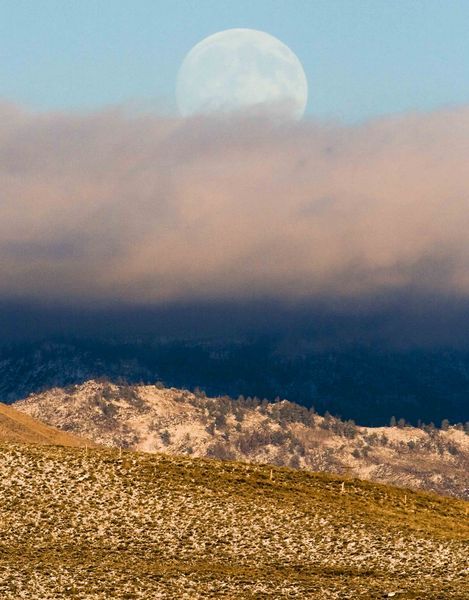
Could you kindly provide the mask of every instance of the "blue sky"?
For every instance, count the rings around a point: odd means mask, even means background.
[[[293,49],[303,63],[311,87],[307,116],[352,122],[387,114],[469,103],[469,2],[465,0],[102,0],[0,0],[0,98],[40,109],[88,110],[123,103],[168,112],[175,111],[174,89],[177,70],[187,51],[202,38],[219,30],[234,27],[248,27],[263,30],[279,38]]]

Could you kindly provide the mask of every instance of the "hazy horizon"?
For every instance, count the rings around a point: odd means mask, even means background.
[[[127,340],[151,339],[209,340],[222,346],[238,339],[277,338],[261,348],[258,367],[272,396],[283,386],[281,360],[269,373],[269,355],[320,352],[348,353],[340,391],[354,406],[368,392],[371,404],[360,412],[375,411],[373,393],[379,394],[384,415],[396,402],[416,418],[434,388],[439,414],[445,414],[443,385],[453,385],[454,414],[460,414],[464,400],[469,317],[469,174],[466,163],[469,146],[468,40],[464,20],[469,14],[466,5],[453,1],[448,9],[435,2],[395,3],[295,2],[296,11],[281,3],[269,12],[270,0],[253,3],[203,2],[195,4],[142,1],[133,11],[110,2],[69,5],[50,0],[40,6],[21,2],[4,9],[5,70],[0,73],[0,344],[86,338],[98,354],[100,338],[114,341],[124,357]],[[177,115],[173,98],[179,65],[193,46],[213,33],[235,28],[257,29],[277,37],[297,58],[307,78],[308,100],[305,116],[301,121],[281,121],[268,102],[228,114],[222,112],[183,118]],[[303,102],[304,91],[283,84],[292,80],[291,61],[284,70],[261,42],[256,51],[225,46],[214,50],[209,67],[194,63],[188,88],[198,102],[197,81],[208,82],[209,96],[221,88],[233,105],[290,90]],[[291,388],[307,385],[298,397],[309,402],[308,389],[318,377],[334,378],[334,362],[323,361],[318,371],[290,370]],[[396,358],[394,370],[375,389],[387,351]],[[236,392],[236,370],[247,358],[226,365],[225,377]],[[358,379],[350,399],[346,381],[366,371],[366,385]],[[205,383],[195,371],[192,381],[208,385],[214,367],[208,358]],[[434,359],[447,370],[443,384],[434,373]],[[235,64],[234,83],[226,85],[222,72]],[[403,354],[421,349],[420,361],[407,363]],[[176,351],[169,369],[183,369]],[[191,362],[190,343],[184,346],[184,362]],[[29,359],[19,356],[12,373]],[[8,386],[22,386],[7,374]],[[151,377],[158,375],[158,364],[152,363]],[[259,67],[266,52],[268,70]],[[34,342],[24,352],[34,355]],[[322,399],[327,404],[327,384]]]
[[[150,115],[130,115],[114,110],[82,115],[62,113],[32,113],[3,104],[0,143],[4,202],[0,205],[0,298],[81,303],[116,301],[140,304],[217,300],[253,300],[266,297],[296,301],[319,298],[358,298],[407,292],[465,299],[469,293],[466,264],[469,251],[466,230],[469,224],[468,176],[465,158],[469,136],[469,108],[388,117],[358,126],[328,125],[315,122],[278,126],[266,120],[169,119]]]

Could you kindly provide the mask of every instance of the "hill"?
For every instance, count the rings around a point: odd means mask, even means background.
[[[158,452],[274,464],[316,471],[336,472],[385,483],[467,497],[467,473],[469,469],[469,436],[460,428],[448,427],[443,431],[430,427],[424,429],[409,427],[360,427],[349,421],[344,422],[329,415],[321,416],[310,410],[285,400],[273,403],[241,398],[234,400],[227,397],[210,398],[203,394],[159,386],[118,385],[106,382],[89,381],[81,385],[54,389],[31,396],[13,405],[20,410],[55,427],[89,438],[100,444],[150,452]]]
[[[78,447],[83,447],[86,445],[94,445],[93,442],[89,441],[47,425],[7,405],[0,403],[0,442],[30,443],[39,444],[47,444]]]
[[[341,338],[340,348],[322,347],[307,328],[304,336],[266,337],[247,339],[200,339],[176,340],[147,335],[122,339],[114,337],[66,338],[60,341],[27,342],[0,347],[0,399],[9,403],[45,389],[83,383],[87,380],[103,377],[116,381],[121,377],[132,383],[164,381],[168,387],[191,388],[202,384],[209,395],[256,396],[273,400],[278,395],[309,408],[313,405],[321,414],[327,411],[369,426],[387,426],[392,415],[417,425],[418,420],[439,425],[444,418],[454,423],[468,421],[469,371],[469,351],[460,349],[395,349],[383,347],[381,342],[374,346],[350,346]],[[55,312],[50,317],[64,327],[64,323]],[[141,323],[148,328],[147,317],[140,314]],[[118,329],[117,322],[111,331]],[[404,333],[399,327],[395,332]]]
[[[81,598],[89,600],[226,598],[247,600],[257,598],[340,599],[361,597],[370,600],[393,597],[401,599],[467,599],[469,590],[466,573],[469,526],[466,517],[468,506],[464,501],[354,480],[275,467],[103,449],[95,450],[12,444],[0,446],[0,504],[3,514],[0,523],[0,595],[3,600]]]

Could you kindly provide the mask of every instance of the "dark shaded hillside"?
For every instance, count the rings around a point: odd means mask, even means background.
[[[132,383],[162,381],[169,386],[192,388],[199,386],[211,395],[228,394],[234,397],[241,395],[272,399],[279,396],[309,407],[313,406],[321,413],[328,411],[364,425],[388,425],[391,416],[402,417],[414,424],[419,421],[439,423],[445,418],[454,423],[469,420],[469,352],[458,350],[385,350],[375,347],[351,347],[344,350],[312,350],[298,343],[293,353],[282,338],[261,337],[250,341],[165,341],[143,338],[130,341],[115,341],[108,339],[76,339],[57,342],[34,342],[5,347],[0,352],[0,399],[10,402],[49,387],[80,383],[91,378],[105,377],[115,380],[122,378]]]

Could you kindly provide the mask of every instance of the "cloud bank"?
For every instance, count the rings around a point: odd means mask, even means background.
[[[118,301],[147,304],[197,300],[246,300],[265,297],[293,300],[335,297],[355,298],[391,294],[405,290],[463,297],[469,296],[469,107],[426,114],[412,114],[386,118],[354,127],[306,122],[286,127],[245,117],[229,121],[200,119],[182,120],[110,110],[93,114],[33,114],[6,103],[0,106],[0,298],[76,302]]]

